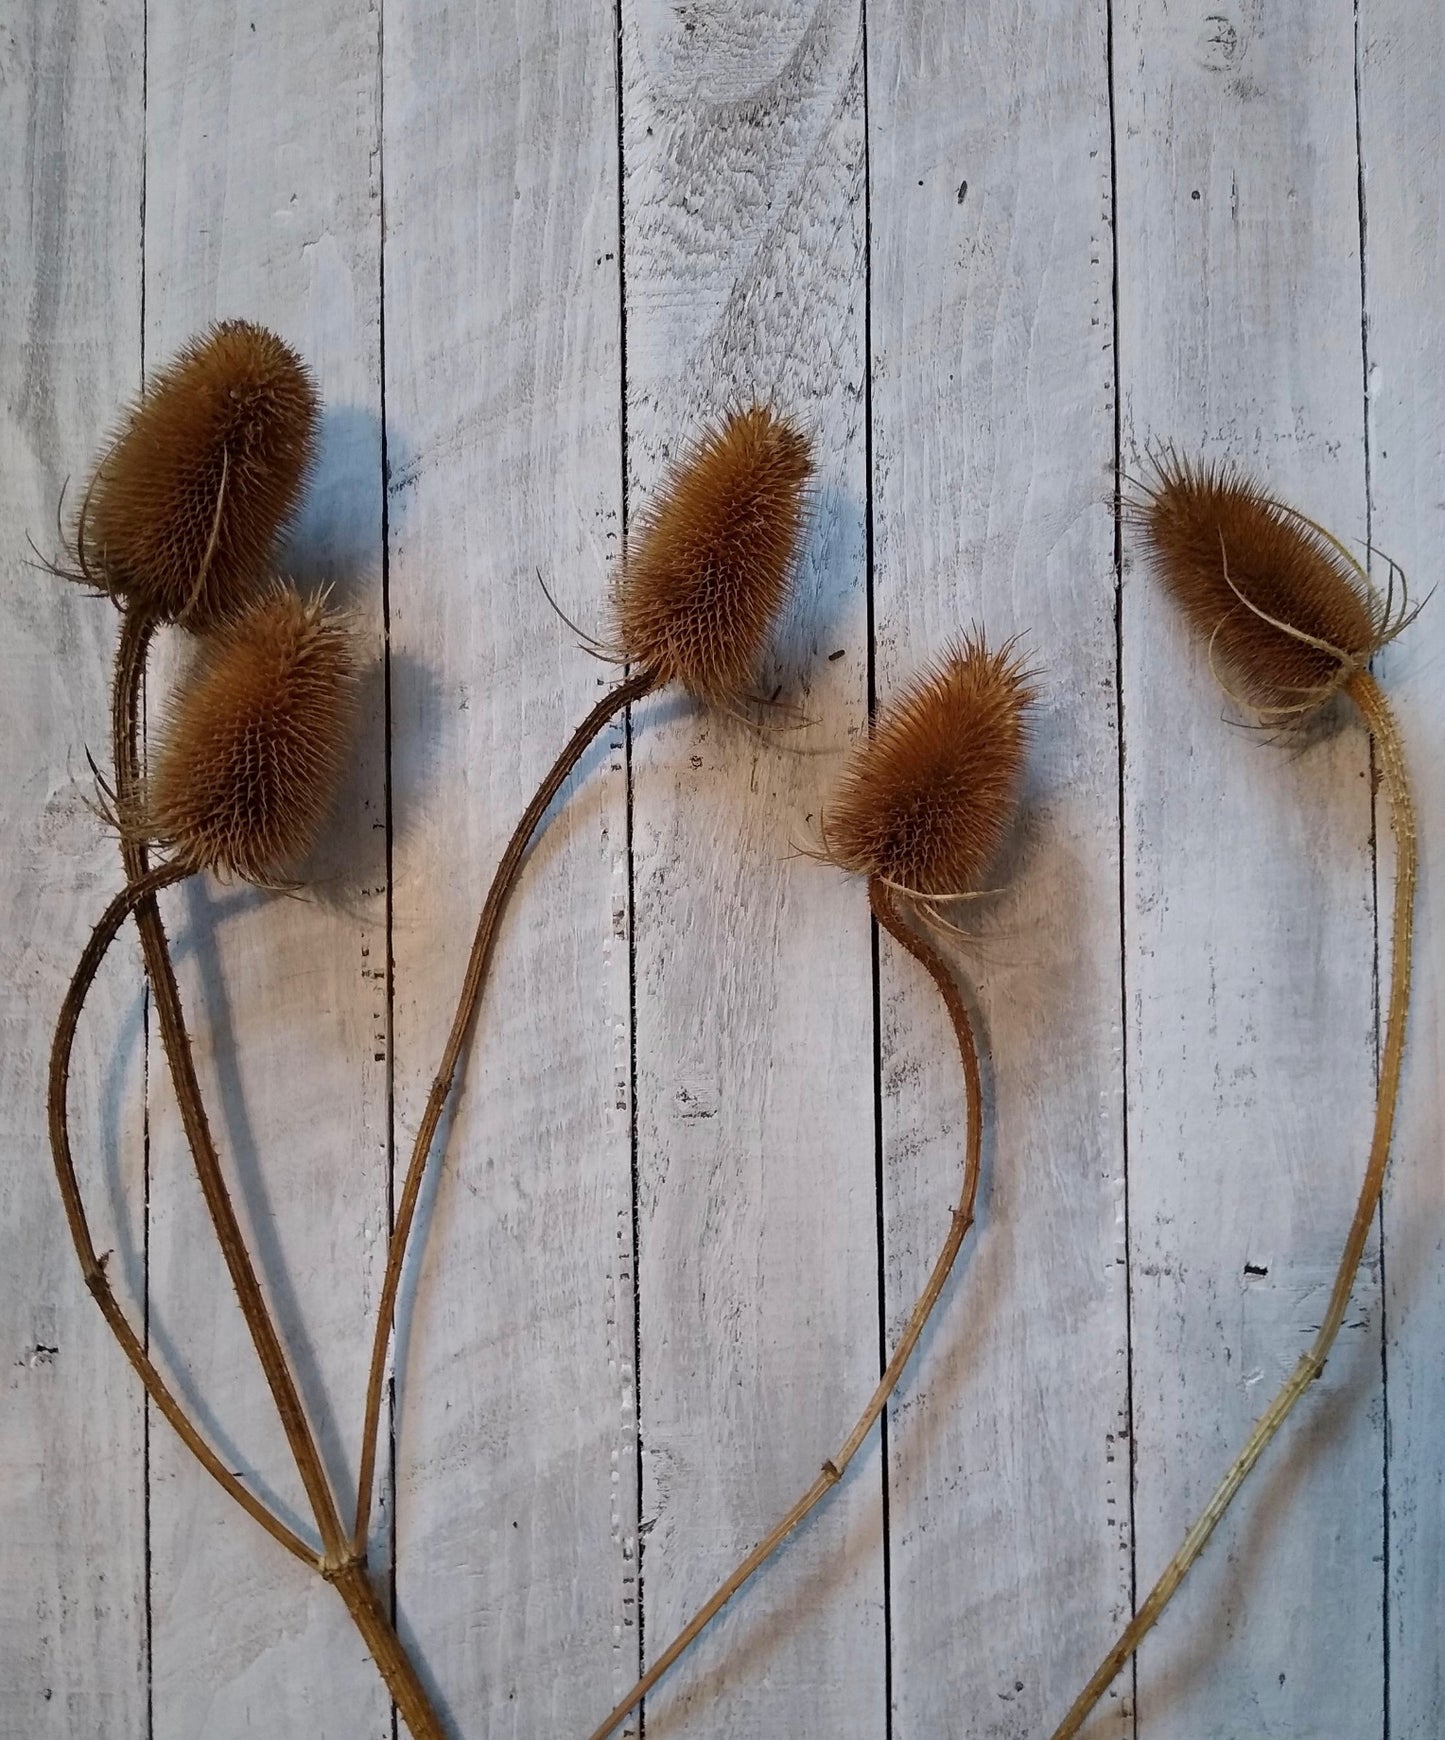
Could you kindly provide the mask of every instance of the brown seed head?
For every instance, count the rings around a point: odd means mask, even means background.
[[[1299,714],[1322,702],[1390,637],[1386,609],[1357,563],[1326,534],[1229,465],[1184,461],[1170,452],[1155,458],[1152,477],[1126,511],[1141,528],[1156,571],[1194,628],[1209,644],[1212,662],[1242,701],[1268,714]]]
[[[279,531],[297,506],[313,452],[319,401],[310,374],[298,356],[276,334],[247,321],[221,322],[194,340],[150,383],[97,467],[81,511],[76,541],[84,570],[117,596],[166,620],[203,630],[242,604],[262,580]]]
[[[305,854],[323,820],[344,762],[352,723],[359,662],[353,635],[344,618],[326,608],[320,596],[305,600],[289,586],[276,584],[271,592],[200,639],[196,663],[168,704],[161,743],[135,832],[150,841],[167,847],[192,867],[264,882]]]
[[[645,512],[630,539],[613,602],[620,653],[627,661],[653,669],[663,683],[677,682],[702,700],[727,702],[744,694],[754,677],[773,624],[785,600],[800,547],[805,518],[805,488],[813,466],[806,436],[765,405],[754,405],[704,433],[671,474],[658,500]]]
[[[823,821],[825,854],[840,867],[926,895],[959,894],[977,889],[1013,821],[1027,744],[1026,711],[1036,697],[1011,644],[991,653],[980,634],[952,643],[936,665],[916,679],[878,720],[869,741],[855,753]]]

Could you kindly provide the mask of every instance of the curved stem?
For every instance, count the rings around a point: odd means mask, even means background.
[[[233,1499],[287,1550],[313,1567],[320,1565],[315,1553],[237,1480],[199,1433],[154,1366],[115,1297],[93,1243],[73,1161],[68,1127],[68,1085],[74,1041],[84,1003],[106,953],[124,922],[139,903],[188,874],[184,867],[169,863],[150,871],[114,898],[95,927],[75,971],[58,1016],[49,1065],[48,1116],[51,1153],[69,1229],[86,1284],[126,1356],[159,1409],[203,1466]]]
[[[585,717],[547,774],[511,836],[488,891],[471,948],[460,997],[440,1065],[433,1081],[413,1146],[391,1236],[378,1308],[365,1404],[356,1517],[352,1534],[352,1552],[363,1553],[368,1535],[386,1362],[400,1281],[419,1196],[438,1123],[451,1088],[484,985],[497,928],[517,879],[528,847],[549,806],[587,748],[616,714],[658,686],[658,676],[648,669],[632,675],[606,694]]]
[[[1390,994],[1371,1146],[1367,1166],[1324,1318],[1311,1346],[1252,1431],[1250,1437],[1142,1605],[1054,1732],[1052,1740],[1072,1740],[1125,1662],[1153,1626],[1208,1541],[1243,1482],[1302,1395],[1323,1369],[1342,1323],[1371,1226],[1378,1209],[1393,1128],[1401,1072],[1412,969],[1413,914],[1417,869],[1416,826],[1399,733],[1385,697],[1370,673],[1358,672],[1349,679],[1347,690],[1374,737],[1390,805],[1396,852]]]
[[[875,876],[868,884],[872,914],[896,941],[926,969],[945,1002],[958,1044],[966,1086],[967,1114],[963,1182],[944,1243],[880,1381],[847,1439],[796,1503],[713,1594],[590,1736],[588,1740],[606,1740],[711,1622],[840,1480],[893,1393],[941,1292],[973,1219],[979,1179],[982,1132],[982,1097],[978,1051],[968,1012],[943,957],[902,921],[891,886]]]
[[[200,1092],[167,940],[154,893],[137,902],[135,916],[160,1030],[184,1127],[217,1239],[314,1515],[326,1554],[339,1560],[347,1548],[341,1522],[299,1392],[267,1306],[230,1198]],[[112,701],[112,723],[118,811],[124,823],[134,812],[139,786],[138,738],[141,684],[155,620],[144,613],[126,610],[123,614]],[[134,884],[146,875],[146,850],[125,825],[120,840],[127,879]]]

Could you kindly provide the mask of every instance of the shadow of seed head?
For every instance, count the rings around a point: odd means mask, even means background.
[[[704,433],[672,472],[656,502],[644,512],[630,539],[612,602],[620,657],[655,671],[662,683],[677,682],[701,700],[727,703],[743,696],[756,676],[772,627],[785,601],[801,545],[812,462],[808,438],[768,407],[756,404]]]
[[[195,664],[167,705],[161,740],[135,832],[148,841],[168,848],[188,866],[264,883],[302,858],[313,843],[330,803],[348,751],[360,663],[352,629],[317,596],[306,600],[288,585],[274,583],[272,591],[199,640]]]
[[[879,718],[868,742],[856,751],[841,778],[822,825],[825,855],[840,867],[925,896],[955,895],[977,890],[1014,820],[1027,744],[1026,711],[1035,698],[1029,677],[1010,644],[993,653],[978,634],[953,643],[934,666],[920,675]]]
[[[1252,708],[1278,716],[1300,715],[1323,702],[1391,636],[1387,607],[1353,557],[1326,532],[1227,464],[1191,462],[1165,450],[1152,461],[1152,473],[1125,508],[1126,518],[1139,528],[1157,575],[1209,649],[1211,663],[1226,689]]]
[[[218,621],[251,596],[267,569],[279,532],[297,507],[314,451],[319,401],[310,374],[300,359],[276,334],[247,321],[221,322],[194,340],[149,384],[98,465],[81,507],[76,542],[83,573],[137,609],[200,631]]]

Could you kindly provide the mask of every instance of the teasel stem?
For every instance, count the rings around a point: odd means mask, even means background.
[[[606,1740],[750,1579],[838,1483],[892,1396],[942,1291],[973,1219],[979,1180],[982,1139],[982,1093],[978,1048],[968,1010],[944,959],[928,942],[911,930],[901,916],[893,887],[876,875],[868,883],[871,910],[881,926],[928,972],[945,1003],[959,1048],[966,1091],[966,1127],[962,1186],[944,1243],[879,1382],[850,1434],[802,1496],[727,1578],[588,1738]]]
[[[94,928],[71,981],[57,1021],[49,1067],[48,1118],[52,1158],[69,1229],[86,1284],[126,1356],[139,1375],[149,1395],[189,1449],[229,1495],[287,1550],[313,1567],[319,1567],[318,1557],[235,1477],[201,1435],[154,1366],[115,1297],[93,1243],[72,1156],[68,1120],[68,1084],[75,1036],[85,1001],[106,953],[125,921],[139,905],[189,873],[185,867],[171,862],[147,871],[114,898]]]
[[[445,1740],[445,1731],[370,1581],[364,1551],[352,1551],[291,1370],[258,1281],[226,1185],[204,1107],[156,892],[186,873],[173,865],[151,873],[144,845],[122,825],[122,853],[130,887],[120,901],[126,903],[110,930],[112,938],[128,910],[134,912],[177,1102],[213,1227],[320,1533],[323,1553],[318,1557],[226,1471],[174,1403],[140,1349],[128,1325],[98,1297],[111,1325],[153,1397],[187,1444],[230,1495],[272,1535],[335,1584],[415,1740]],[[123,823],[139,793],[139,717],[144,670],[157,619],[133,608],[123,613],[112,700],[112,719],[117,809]],[[88,1286],[96,1265],[76,1239]],[[78,1232],[70,1196],[66,1199],[74,1236]]]
[[[323,1563],[322,1576],[336,1587],[348,1610],[414,1740],[447,1740],[446,1732],[408,1654],[370,1578],[364,1557],[352,1554],[338,1564]]]
[[[1416,821],[1398,729],[1384,693],[1368,670],[1357,670],[1344,685],[1373,737],[1390,806],[1396,849],[1390,992],[1371,1146],[1365,1173],[1324,1318],[1313,1342],[1253,1430],[1249,1438],[1145,1600],[1053,1734],[1052,1740],[1072,1740],[1121,1668],[1159,1618],[1227,1510],[1240,1487],[1309,1385],[1321,1374],[1344,1319],[1356,1275],[1380,1201],[1393,1128],[1401,1071],[1412,974],[1413,917],[1417,872]]]
[[[378,1308],[365,1405],[356,1515],[351,1544],[353,1553],[364,1553],[369,1530],[387,1353],[393,1327],[397,1296],[419,1197],[434,1139],[484,988],[497,929],[519,875],[528,848],[546,812],[587,748],[617,714],[661,685],[658,673],[643,667],[605,694],[582,721],[541,783],[514,830],[496,870],[481,911],[450,1032],[422,1114],[396,1210]]]
[[[153,895],[136,904],[135,917],[161,1034],[188,1143],[220,1248],[327,1553],[341,1558],[346,1544],[338,1513],[303,1405],[236,1217],[204,1107],[168,944],[156,900]],[[117,660],[113,718],[118,807],[123,819],[139,788],[138,725],[145,657],[154,628],[154,619],[139,619],[125,612]],[[120,843],[127,877],[133,883],[144,876],[148,862],[145,847],[123,826]]]

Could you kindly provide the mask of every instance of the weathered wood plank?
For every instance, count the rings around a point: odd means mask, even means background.
[[[995,644],[1019,633],[1042,690],[1023,823],[998,900],[949,913],[980,941],[949,946],[963,978],[974,984],[991,1057],[991,1102],[980,1222],[891,1416],[889,1444],[893,1735],[925,1740],[944,1734],[1031,1736],[1048,1732],[1096,1661],[1104,1631],[1127,1615],[1130,1591],[1127,1335],[1124,1256],[1114,546],[1109,496],[1115,445],[1107,16],[1100,0],[1058,0],[1038,11],[983,4],[949,21],[927,4],[882,10],[869,16],[877,640],[880,702],[962,630],[981,622]],[[881,956],[888,1324],[896,1337],[940,1242],[959,1187],[963,1093],[944,1011],[913,963],[888,946]],[[1090,1731],[1119,1733],[1119,1714]]]
[[[866,715],[864,343],[864,147],[859,7],[830,0],[803,9],[623,6],[626,288],[630,502],[636,507],[701,420],[759,394],[802,419],[817,437],[817,511],[796,605],[762,690],[778,685],[813,721],[806,731],[771,736],[671,699],[638,710],[633,749],[641,1420],[643,1436],[643,1607],[647,1648],[653,1655],[808,1483],[846,1434],[878,1371],[872,992],[864,891],[790,851],[816,833],[820,799]],[[879,1456],[874,1441],[818,1517],[648,1703],[648,1733],[881,1735],[886,1722]]]
[[[198,1056],[222,1153],[328,1460],[345,1494],[354,1476],[369,1319],[384,1249],[387,1194],[387,1082],[384,715],[381,684],[379,334],[378,15],[339,1],[297,11],[280,0],[195,7],[151,0],[148,17],[146,359],[152,367],[212,317],[240,314],[271,323],[313,363],[326,405],[320,465],[288,562],[300,579],[333,582],[352,605],[376,666],[366,682],[356,758],[306,900],[194,883],[168,904]],[[153,1429],[152,1545],[155,1735],[216,1740],[257,1729],[314,1736],[390,1736],[390,1701],[334,1594],[255,1532],[157,1424]],[[152,1325],[157,1347],[199,1394],[237,1466],[310,1520],[245,1329],[218,1259],[158,1053],[152,1069]]]
[[[1352,718],[1295,753],[1232,726],[1203,658],[1128,545],[1123,624],[1127,1025],[1138,1578],[1143,1594],[1317,1326],[1365,1163],[1373,1098],[1372,902],[1367,738]],[[1272,488],[1350,537],[1366,531],[1352,7],[1177,9],[1155,0],[1133,0],[1116,11],[1120,340],[1126,460],[1152,439],[1250,463]],[[1372,1251],[1332,1361],[1141,1655],[1138,1722],[1140,1736],[1378,1734],[1382,1726],[1380,1333],[1377,1254]]]
[[[1439,679],[1445,627],[1438,598],[1380,662],[1380,675],[1400,715],[1419,814],[1422,872],[1417,907],[1415,992],[1400,1118],[1384,1207],[1388,1517],[1386,1611],[1390,1735],[1435,1734],[1445,1723],[1445,1652],[1440,1623],[1442,1578],[1445,1574],[1445,1461],[1440,1424],[1445,1414],[1445,1379],[1439,1354],[1445,1329],[1445,1169],[1439,1084],[1445,1080],[1441,853],[1445,848],[1445,809],[1437,775],[1445,739]],[[1437,582],[1442,523],[1440,481],[1445,472],[1445,217],[1440,165],[1445,157],[1445,16],[1388,0],[1370,0],[1359,10],[1372,536],[1403,567],[1421,597]],[[1381,974],[1388,974],[1388,919],[1393,861],[1383,807],[1378,822],[1380,844]]]
[[[871,9],[873,475],[865,467],[863,71],[857,5],[623,6],[629,452],[635,508],[680,440],[719,406],[762,390],[820,438],[823,483],[801,597],[773,673],[812,727],[765,740],[671,700],[639,710],[634,733],[644,1516],[637,1581],[626,770],[621,730],[592,753],[527,872],[478,1031],[411,1313],[400,1413],[399,1598],[404,1625],[460,1734],[580,1735],[817,1469],[870,1387],[879,1351],[870,939],[861,889],[787,856],[814,837],[840,750],[864,725],[867,510],[872,484],[882,700],[955,628],[1023,629],[1047,677],[1023,840],[963,974],[975,980],[995,1059],[984,1213],[891,1421],[785,1561],[770,1568],[647,1712],[654,1734],[1038,1735],[1111,1637],[1128,1601],[1130,1473],[1137,1459],[1137,1574],[1142,1593],[1317,1320],[1362,1165],[1374,1090],[1368,760],[1352,720],[1300,753],[1260,746],[1219,715],[1231,711],[1126,542],[1124,722],[1125,1027],[1120,1028],[1106,0],[1052,0],[1022,26],[994,5]],[[589,627],[622,527],[623,403],[615,18],[551,1],[495,17],[435,0],[25,8],[0,31],[0,278],[14,320],[0,354],[7,853],[0,864],[0,1734],[148,1736],[145,1425],[139,1390],[80,1287],[44,1155],[41,1096],[49,1023],[85,931],[121,871],[83,802],[83,745],[102,751],[113,615],[22,566],[146,361],[222,312],[271,320],[316,361],[329,404],[320,491],[295,549],[307,576],[334,576],[382,643],[381,176],[385,172],[395,827],[396,1159],[402,1164],[460,978],[478,902],[527,792],[608,673],[582,659],[533,579],[540,565],[564,608]],[[1352,9],[1114,6],[1125,461],[1151,436],[1242,457],[1348,536],[1372,527],[1423,592],[1439,534],[1443,35],[1428,9],[1382,0],[1359,5],[1371,498],[1363,429]],[[1424,846],[1416,1014],[1385,1215],[1386,1375],[1382,1404],[1374,1254],[1324,1383],[1265,1464],[1142,1659],[1141,1740],[1436,1733],[1444,1701],[1435,604],[1381,663],[1417,771]],[[384,691],[369,688],[361,759],[312,903],[209,888],[168,904],[226,1160],[348,1489],[385,1231],[388,1157]],[[335,1598],[268,1545],[151,1421],[156,1736],[255,1731],[383,1737],[390,1707]],[[76,1123],[101,1244],[139,1312],[149,1244],[156,1351],[204,1398],[235,1463],[300,1510],[152,1056],[153,1216],[144,1197],[140,967],[127,937],[95,997],[76,1077]],[[933,1254],[956,1184],[961,1106],[952,1053],[931,995],[888,945],[881,952],[884,1310],[890,1336]],[[1126,1392],[1123,1046],[1127,1050],[1135,1445],[1118,1417]],[[1090,1733],[1134,1724],[1125,1674]],[[887,1478],[892,1535],[885,1591],[879,1482]]]
[[[55,1013],[90,926],[122,881],[117,855],[87,804],[94,792],[83,752],[105,756],[114,611],[30,567],[26,535],[53,552],[56,503],[67,476],[81,476],[139,375],[142,6],[56,7],[41,3],[10,8],[0,38],[0,290],[8,316],[0,353],[1,690],[6,711],[0,746],[4,849],[0,856],[0,1222],[5,1242],[0,1268],[0,1533],[6,1559],[0,1592],[0,1732],[35,1740],[146,1735],[144,1395],[83,1286],[50,1170],[44,1101],[46,1062]],[[89,1003],[71,1084],[75,1147],[98,1248],[111,1248],[109,1275],[138,1325],[144,1312],[143,1021],[138,959],[129,939],[118,945]]]
[[[554,2],[507,11],[400,0],[387,7],[385,51],[387,381],[394,716],[397,1165],[403,1166],[450,1020],[484,890],[517,816],[561,744],[613,676],[584,655],[543,598],[537,570],[574,620],[596,625],[621,527],[620,360],[615,38],[608,11]],[[637,1674],[625,778],[619,728],[588,754],[520,884],[495,959],[430,1210],[433,1226],[415,1298],[398,1414],[398,1588],[400,1609],[459,1731],[493,1736],[583,1733]]]

